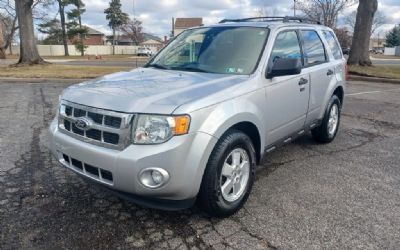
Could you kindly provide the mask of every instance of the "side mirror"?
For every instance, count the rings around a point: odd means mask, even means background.
[[[274,62],[272,66],[272,69],[268,71],[267,76],[268,79],[272,79],[274,77],[292,75],[296,75],[301,73],[302,68],[302,64],[301,59],[297,58],[277,58]]]

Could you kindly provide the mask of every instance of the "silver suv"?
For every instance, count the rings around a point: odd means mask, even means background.
[[[195,201],[209,213],[216,216],[227,216],[236,212],[246,202],[253,185],[256,165],[261,163],[266,154],[310,131],[316,142],[329,143],[334,139],[338,131],[343,100],[346,68],[340,45],[331,29],[317,24],[311,24],[302,19],[289,17],[225,20],[216,25],[195,28],[187,30],[174,39],[145,66],[128,72],[117,73],[67,88],[60,97],[59,112],[50,127],[52,152],[63,166],[138,204],[161,209],[182,209],[192,206]]]

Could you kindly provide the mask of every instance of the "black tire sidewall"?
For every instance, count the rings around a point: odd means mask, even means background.
[[[207,210],[210,214],[218,216],[228,216],[234,213],[244,205],[251,191],[254,181],[256,160],[254,147],[250,138],[242,132],[237,130],[228,130],[219,140],[211,154],[204,174],[201,188],[199,196],[200,205]],[[241,148],[247,152],[250,162],[250,170],[248,182],[245,190],[239,199],[233,202],[228,202],[223,198],[220,186],[222,168],[226,158],[233,150],[239,148]]]
[[[325,111],[325,113],[320,125],[312,130],[312,133],[313,137],[317,142],[322,143],[328,143],[332,142],[335,138],[338,132],[340,126],[341,118],[341,109],[342,107],[341,102],[338,96],[334,95],[333,95],[329,101],[329,102]],[[336,132],[331,135],[329,133],[328,122],[329,124],[329,118],[332,107],[335,103],[338,107],[338,123],[335,131]]]
[[[341,106],[340,99],[335,95],[333,95],[330,100],[328,106],[328,108],[326,109],[323,121],[321,125],[321,136],[325,139],[322,139],[326,142],[330,142],[334,140],[338,132],[340,126],[341,114]],[[328,125],[329,123],[329,119],[332,108],[335,104],[337,105],[338,109],[338,123],[335,131],[332,135],[329,133],[329,129]]]

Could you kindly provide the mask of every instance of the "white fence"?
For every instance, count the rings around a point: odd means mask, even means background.
[[[391,47],[393,48],[386,47],[384,51],[384,55],[395,56],[400,56],[400,46],[396,46],[398,47]]]
[[[64,45],[38,45],[39,54],[42,56],[64,56]],[[113,55],[113,46],[109,45],[100,45],[98,46],[88,46],[85,51],[85,55]],[[130,54],[136,54],[138,46],[115,46],[115,54],[119,55]],[[69,54],[72,56],[77,55],[75,56],[82,54],[75,47],[74,45],[68,45]]]
[[[64,56],[64,45],[37,45],[40,56]],[[85,55],[113,55],[113,46],[109,45],[101,45],[97,46],[91,45],[85,50]],[[118,45],[120,46],[115,46],[115,54],[120,55],[132,55],[137,53],[138,46],[124,46]],[[69,54],[72,56],[78,56],[82,54],[76,49],[74,45],[68,45]],[[19,53],[19,46],[13,46],[12,50],[14,55]]]

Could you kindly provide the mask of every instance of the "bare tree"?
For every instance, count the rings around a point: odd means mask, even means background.
[[[144,35],[141,21],[137,19],[132,19],[134,20],[129,20],[126,24],[121,27],[121,30],[124,36],[128,37],[135,45],[139,45],[144,39]]]
[[[373,34],[383,25],[388,22],[388,19],[385,14],[381,11],[377,11],[374,16],[372,27],[372,34]],[[344,20],[346,24],[347,25],[354,31],[355,26],[356,22],[357,11],[353,11],[347,16],[346,16]]]
[[[296,9],[300,10],[306,17],[314,21],[319,22],[326,26],[333,28],[335,27],[337,22],[338,16],[344,9],[354,4],[356,0],[298,0],[296,5]]]
[[[0,0],[0,59],[5,59],[6,57],[6,51],[12,44],[15,34],[18,29],[17,24],[17,18],[15,14],[15,10],[14,6],[12,2],[8,0]]]
[[[335,32],[340,44],[342,48],[350,48],[352,40],[351,36],[349,34],[348,30],[345,28],[337,28],[333,30],[335,31]]]
[[[363,0],[365,1],[360,1],[357,12],[356,21],[354,32],[352,45],[348,62],[349,65],[372,66],[369,53],[369,47],[370,39],[372,32],[373,19],[378,7],[378,3],[377,0]]]
[[[255,17],[259,17],[274,16],[278,16],[279,12],[276,8],[271,9],[271,8],[260,7],[255,10]]]
[[[13,39],[16,31],[17,31],[18,27],[17,26],[17,17],[7,16],[3,14],[0,14],[0,59],[5,59],[6,57],[6,51],[12,44]]]
[[[20,55],[18,63],[15,65],[23,65],[44,64],[45,62],[40,56],[36,44],[36,40],[34,35],[33,14],[34,0],[15,0],[15,8],[18,19],[20,39]]]

